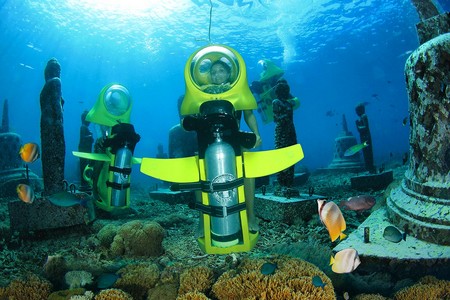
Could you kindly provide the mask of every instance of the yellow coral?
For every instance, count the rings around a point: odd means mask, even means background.
[[[419,282],[414,285],[405,288],[397,292],[394,296],[394,300],[411,300],[415,299],[424,300],[450,299],[450,281],[444,280],[439,280],[431,276],[427,276],[422,278]]]
[[[5,294],[8,300],[31,300],[29,299],[38,300],[47,300],[48,297],[52,288],[52,286],[50,282],[35,275],[32,275],[25,280],[13,280],[10,284],[6,289],[6,293]]]
[[[131,294],[134,299],[142,299],[149,289],[155,286],[159,279],[160,273],[159,269],[157,265],[152,263],[143,263],[139,264],[129,265],[119,270],[117,273],[121,275],[121,276],[116,282],[114,286],[123,290]]]
[[[111,255],[115,256],[119,256],[123,255],[128,256],[158,256],[163,252],[162,243],[165,233],[164,229],[156,222],[143,222],[139,220],[135,220],[124,224],[119,228],[111,244],[110,249]]]
[[[180,282],[179,295],[182,295],[189,292],[199,291],[204,293],[209,291],[213,283],[214,275],[213,271],[209,267],[203,266],[198,266],[196,267],[190,268],[186,270],[181,274],[180,278]]]
[[[212,288],[213,293],[219,300],[224,299],[299,299],[335,300],[336,298],[331,280],[319,269],[310,263],[299,259],[284,257],[279,257],[270,261],[276,263],[278,267],[273,275],[265,275],[261,273],[261,266],[267,261],[262,259],[248,259],[239,265],[237,270],[232,270],[222,274]],[[314,286],[311,279],[316,275],[320,276],[322,280],[326,284],[324,288]]]
[[[102,290],[99,294],[95,296],[94,300],[133,300],[133,297],[127,293],[119,289],[105,289],[107,290]]]
[[[183,295],[177,297],[176,300],[207,300],[211,299],[209,298],[204,294],[200,292],[194,291],[196,292],[189,292]]]

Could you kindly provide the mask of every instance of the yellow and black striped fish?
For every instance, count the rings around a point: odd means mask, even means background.
[[[39,146],[35,143],[27,143],[20,148],[19,154],[22,160],[28,163],[31,163],[35,161],[40,157],[40,153]]]

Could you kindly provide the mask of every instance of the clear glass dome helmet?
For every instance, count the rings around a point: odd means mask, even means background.
[[[204,86],[212,84],[211,74],[210,72],[213,65],[219,61],[223,63],[229,68],[230,72],[229,84],[233,86],[237,81],[240,70],[239,69],[239,64],[238,59],[234,53],[227,48],[217,45],[215,46],[211,46],[201,49],[192,59],[190,66],[190,74],[191,80],[197,88],[201,90]]]
[[[111,114],[115,116],[120,116],[126,113],[129,109],[131,105],[131,97],[128,89],[121,85],[115,84],[107,89],[104,94],[104,105],[107,111]]]

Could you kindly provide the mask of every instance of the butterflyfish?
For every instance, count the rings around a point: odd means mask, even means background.
[[[352,156],[353,155],[357,153],[366,147],[369,146],[367,142],[363,142],[365,143],[358,144],[350,147],[344,152],[344,157]]]
[[[35,196],[33,189],[28,185],[24,184],[18,184],[16,189],[19,199],[26,203],[30,203],[29,204],[33,203]]]
[[[39,147],[36,143],[27,143],[20,148],[19,154],[22,160],[28,163],[32,163],[37,160],[40,156],[40,152]]]
[[[320,219],[327,229],[329,233],[332,243],[339,238],[342,240],[347,236],[343,232],[346,228],[346,223],[341,211],[337,205],[333,202],[326,202],[326,200],[318,199],[318,210]]]
[[[332,255],[330,261],[330,265],[332,265],[332,271],[336,273],[349,273],[355,270],[361,263],[360,259],[356,250],[352,248],[347,248],[336,253],[334,257]]]

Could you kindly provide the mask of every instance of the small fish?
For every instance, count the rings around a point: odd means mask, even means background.
[[[357,153],[366,147],[369,146],[367,142],[366,141],[363,143],[352,146],[345,151],[344,156],[346,157],[351,156]]]
[[[34,202],[35,196],[33,189],[28,185],[24,184],[18,184],[16,189],[19,199],[26,203],[30,204]]]
[[[373,196],[369,195],[361,195],[357,196],[351,197],[346,200],[341,201],[339,205],[344,208],[354,211],[359,212],[371,209],[376,203],[376,199]]]
[[[336,253],[334,257],[332,255],[330,261],[330,265],[332,265],[332,271],[340,274],[345,273],[349,273],[355,270],[361,263],[360,259],[356,250],[352,248],[347,248]]]
[[[402,157],[402,162],[404,166],[408,161],[409,157],[409,154],[406,152],[405,152]]]
[[[64,207],[69,207],[77,205],[87,206],[87,194],[83,193],[73,193],[65,191],[53,194],[46,197],[51,203],[57,206]]]
[[[312,282],[315,287],[322,287],[323,290],[324,288],[326,284],[327,283],[324,283],[320,276],[316,275],[312,278]]]
[[[344,300],[349,300],[350,298],[349,293],[348,292],[344,292],[343,296]]]
[[[20,156],[22,160],[28,163],[32,163],[37,160],[40,156],[39,146],[35,143],[27,143],[20,148],[19,153]]]
[[[97,283],[97,288],[102,289],[107,289],[112,287],[120,277],[121,276],[115,273],[103,273],[98,277],[96,281]]]
[[[408,122],[409,117],[405,117],[404,119],[403,117],[402,124],[404,126],[406,126]]]
[[[388,226],[384,229],[383,236],[384,238],[389,241],[396,243],[400,242],[402,239],[406,241],[406,234],[405,232],[403,233],[395,227],[393,226]]]
[[[261,274],[266,275],[270,275],[274,274],[275,270],[277,269],[277,265],[276,263],[272,263],[266,262],[261,267]]]
[[[346,228],[346,223],[341,211],[337,205],[333,202],[326,202],[326,200],[320,199],[317,200],[318,206],[318,210],[320,219],[327,229],[329,233],[332,243],[339,237],[341,241],[347,236],[343,232]]]

